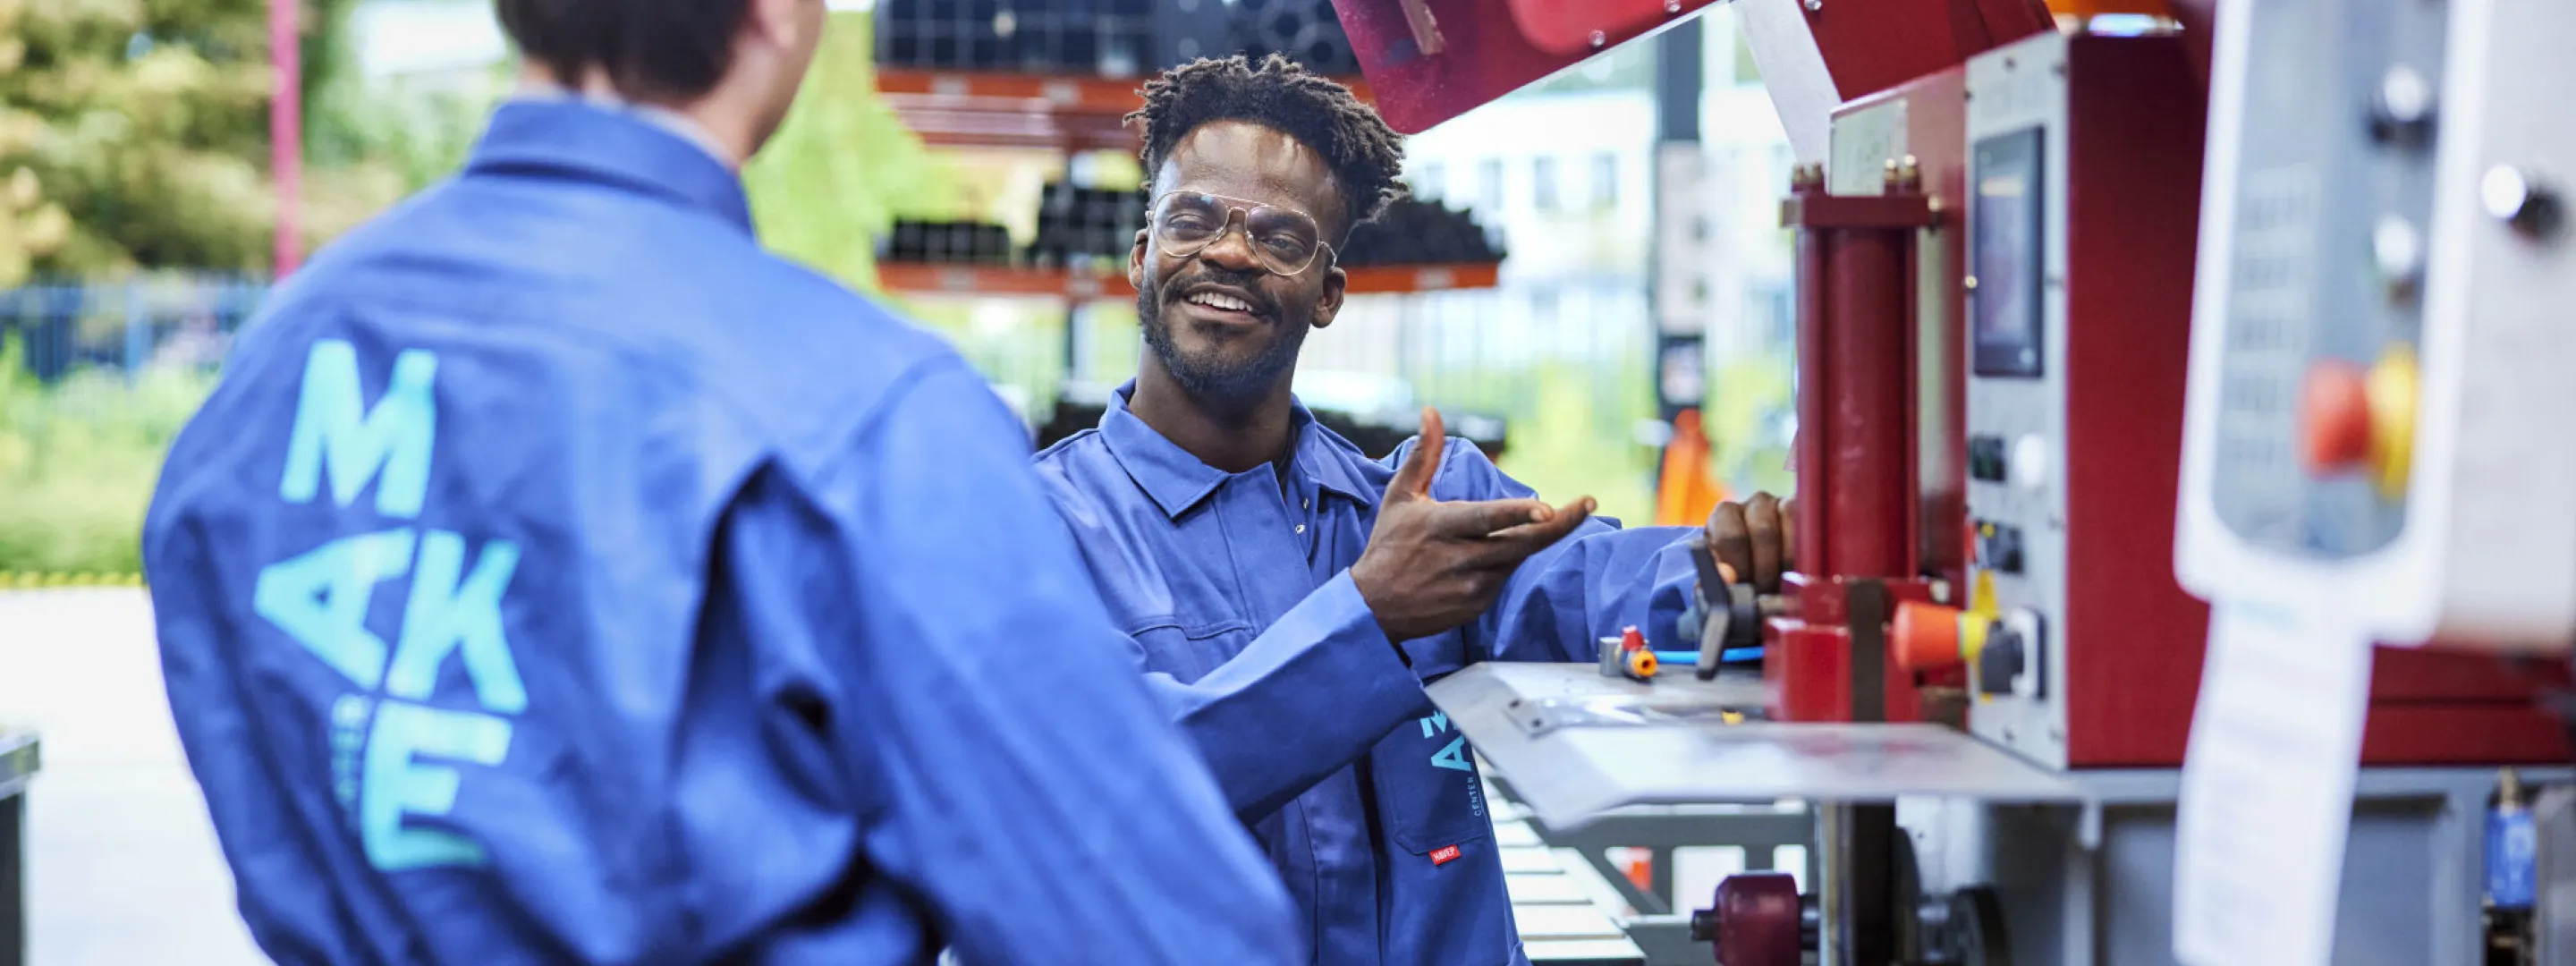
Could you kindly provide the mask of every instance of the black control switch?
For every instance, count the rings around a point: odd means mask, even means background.
[[[2008,574],[2020,574],[2024,567],[2024,541],[2019,527],[1988,522],[1982,522],[1976,525],[1978,562],[1987,569]]]
[[[2014,679],[2023,672],[2026,665],[2025,644],[2018,633],[1998,622],[1990,626],[1987,640],[1979,656],[1976,678],[1978,691],[1988,695],[2003,695],[2012,693]]]
[[[2008,472],[2005,442],[2001,437],[1979,435],[1970,437],[1968,446],[1969,456],[1969,473],[1973,479],[1990,482],[2005,482]]]

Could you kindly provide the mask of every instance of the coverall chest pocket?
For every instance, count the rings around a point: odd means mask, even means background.
[[[1395,844],[1413,854],[1430,856],[1436,863],[1448,860],[1437,853],[1490,836],[1491,828],[1481,782],[1470,745],[1443,715],[1425,706],[1425,715],[1400,727],[1375,747],[1371,755],[1372,778]]]
[[[1146,620],[1129,634],[1146,653],[1148,670],[1167,674],[1184,683],[1194,683],[1240,653],[1254,636],[1248,622],[1228,620],[1186,626],[1175,618]]]

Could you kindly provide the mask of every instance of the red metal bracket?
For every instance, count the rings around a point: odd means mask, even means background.
[[[1937,214],[1926,196],[1915,194],[1872,196],[1831,195],[1820,191],[1794,193],[1781,202],[1781,226],[1792,228],[1856,230],[1878,229],[1903,230],[1926,228],[1935,224]]]

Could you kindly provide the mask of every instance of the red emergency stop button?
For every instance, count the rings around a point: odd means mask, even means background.
[[[2328,359],[2314,364],[2307,375],[2301,399],[2301,458],[2308,471],[2317,477],[2356,472],[2369,481],[2383,498],[2395,500],[2404,494],[2410,474],[2420,377],[2413,348],[2400,344],[2389,347],[2366,369],[2349,362]]]
[[[1910,601],[1900,604],[1894,616],[1890,639],[1898,665],[1911,671],[1920,672],[1958,666],[1966,661],[1961,638],[1961,612],[1958,608],[1921,602]]]
[[[2369,459],[2372,437],[2372,423],[2367,373],[2359,366],[2339,360],[2321,360],[2311,366],[2301,391],[2301,461],[2312,475],[2324,476],[2362,468]]]

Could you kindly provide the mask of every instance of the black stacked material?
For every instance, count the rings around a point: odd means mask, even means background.
[[[1338,259],[1343,267],[1382,265],[1451,264],[1477,264],[1499,262],[1506,255],[1497,235],[1475,221],[1470,211],[1410,198],[1393,203],[1379,218],[1356,228]]]
[[[880,245],[879,258],[885,262],[997,265],[1012,265],[1012,246],[1007,229],[1001,225],[969,222],[896,221],[890,236]]]
[[[1134,190],[1080,188],[1062,181],[1048,183],[1043,190],[1036,235],[1029,249],[1029,263],[1044,268],[1084,266],[1110,271],[1121,270],[1144,219],[1143,201]]]
[[[1232,4],[1231,47],[1257,57],[1270,52],[1284,53],[1316,73],[1337,76],[1359,75],[1360,67],[1331,0],[1237,0]]]
[[[1120,77],[1137,76],[1152,67],[1155,42],[1153,0],[880,0],[877,6],[876,32],[879,63],[888,66],[947,70],[998,71]]]

